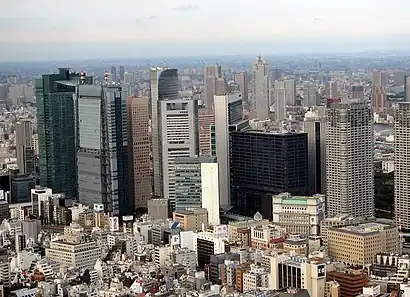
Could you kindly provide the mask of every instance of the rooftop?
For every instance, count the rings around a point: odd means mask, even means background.
[[[355,226],[348,226],[337,228],[336,229],[353,233],[360,234],[366,234],[376,232],[387,229],[393,227],[393,225],[383,224],[382,223],[370,222],[371,223],[366,223]]]

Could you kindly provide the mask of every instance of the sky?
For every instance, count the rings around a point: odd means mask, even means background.
[[[0,19],[0,61],[27,59],[31,60],[75,58],[80,54],[86,58],[100,57],[127,58],[137,57],[218,54],[250,54],[254,51],[274,53],[328,51],[343,50],[382,50],[389,46],[402,50],[410,49],[410,19],[407,14],[410,9],[410,0],[244,0],[28,0],[1,0]]]

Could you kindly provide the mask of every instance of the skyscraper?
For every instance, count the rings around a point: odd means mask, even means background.
[[[234,74],[234,81],[239,87],[240,92],[242,93],[242,97],[244,101],[248,101],[248,91],[249,81],[248,72],[246,71],[241,71]]]
[[[405,76],[405,86],[404,84],[405,90],[405,102],[410,102],[410,76]]]
[[[324,194],[326,189],[326,161],[325,157],[326,145],[326,119],[319,109],[324,108],[321,105],[318,109],[310,110],[305,114],[304,123],[304,132],[306,132],[308,136],[308,167],[309,171],[308,180],[310,194]]]
[[[327,104],[326,115],[327,120],[326,125],[326,174],[327,178],[326,183],[326,210],[328,216],[335,216],[343,213],[359,217],[374,217],[374,193],[373,158],[373,122],[372,111],[368,104],[359,100],[348,100],[342,103],[340,99],[334,100],[329,99]]]
[[[211,109],[213,108],[214,101],[214,97],[216,90],[216,80],[222,76],[221,71],[221,66],[217,65],[207,65],[209,66],[205,66],[204,71],[205,99],[205,104],[206,108]]]
[[[57,193],[64,193],[69,198],[73,198],[77,197],[77,177],[76,154],[76,136],[77,132],[76,123],[76,114],[74,100],[76,93],[79,77],[79,73],[70,73],[68,68],[60,68],[58,74],[50,74],[44,75],[36,80],[37,128],[38,133],[39,157],[40,185],[51,188]],[[92,78],[88,76],[85,80],[86,83],[92,83]]]
[[[310,82],[308,82],[304,84],[303,97],[303,105],[306,107],[312,107],[317,105],[317,89],[315,84]]]
[[[387,99],[388,85],[388,73],[383,71],[374,71],[372,74],[372,91],[371,96],[373,111],[376,113],[383,113],[386,111],[388,103]]]
[[[115,66],[112,66],[111,69],[111,73],[110,71],[111,76],[109,77],[111,77],[111,81],[113,82],[117,82],[117,71]]]
[[[176,190],[176,209],[197,208],[206,208],[208,212],[208,221],[210,225],[217,225],[220,223],[219,218],[220,207],[219,206],[219,186],[218,165],[215,157],[195,157],[191,158],[175,158]]]
[[[213,109],[202,108],[198,110],[198,115],[199,137],[199,143],[200,155],[203,156],[210,156],[211,154],[211,126],[215,126],[215,110]]]
[[[77,158],[78,162],[78,177],[79,201],[85,205],[104,204],[105,211],[111,212],[115,215],[127,215],[133,213],[133,204],[129,196],[128,179],[128,141],[126,107],[125,98],[121,87],[113,86],[80,85],[78,95],[78,129],[79,133]]]
[[[34,152],[32,128],[32,124],[30,120],[24,120],[16,123],[15,127],[16,137],[16,151],[17,163],[20,173],[22,174],[26,173],[31,174],[35,172],[35,156]]]
[[[125,70],[124,66],[120,66],[119,69],[119,78],[121,82],[124,82],[124,78]]]
[[[408,230],[410,229],[410,182],[409,178],[410,162],[410,102],[402,102],[404,103],[399,103],[395,111],[394,134],[395,146],[394,163],[395,167],[394,174],[394,192],[395,212],[396,224],[402,228]]]
[[[252,103],[252,107],[256,112],[257,116],[260,120],[264,120],[269,118],[269,73],[268,64],[266,60],[264,60],[259,56],[257,60],[254,62],[253,67],[252,79],[253,81],[253,88],[252,97],[253,95]]]
[[[274,88],[274,106],[275,120],[280,121],[281,121],[287,118],[286,109],[286,92],[285,85],[284,81],[275,81]]]
[[[198,124],[198,113],[197,100],[181,98],[183,99],[163,100],[159,100],[159,111],[161,127],[160,126],[161,143],[162,167],[163,197],[170,200],[171,207],[175,208],[175,166],[174,159],[180,157],[194,157],[199,155]]]
[[[230,175],[229,158],[229,137],[230,125],[241,122],[243,118],[243,109],[241,93],[237,92],[221,96],[215,96],[215,126],[213,127],[215,139],[210,141],[215,143],[215,151],[218,162],[219,174],[219,185],[220,191],[219,196],[221,206],[230,206],[230,184],[229,179]]]
[[[160,67],[150,69],[150,106],[151,122],[152,144],[153,171],[154,173],[154,195],[160,197],[164,198],[162,163],[162,142],[161,121],[160,123],[161,118],[159,112],[159,101],[177,99],[179,95],[179,91],[178,70]]]
[[[360,85],[355,85],[357,86],[352,86],[352,88],[351,93],[352,91],[351,97],[354,99],[359,99],[364,100],[364,87]]]
[[[288,79],[284,80],[285,93],[286,99],[286,105],[291,106],[295,106],[296,104],[296,83],[294,79]]]
[[[152,187],[150,167],[150,142],[148,130],[149,119],[148,102],[148,97],[128,97],[127,100],[128,136],[129,158],[129,183],[135,208],[142,207],[147,208],[147,201],[150,199],[152,191]]]

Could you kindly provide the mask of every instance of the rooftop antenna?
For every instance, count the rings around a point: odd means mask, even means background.
[[[80,85],[84,85],[85,83],[85,79],[86,73],[83,71],[81,71],[80,74]]]
[[[106,87],[108,84],[109,73],[106,71],[104,75],[104,83]]]

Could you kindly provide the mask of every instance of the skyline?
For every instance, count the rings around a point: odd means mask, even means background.
[[[25,1],[15,0],[4,3],[5,7],[0,12],[0,26],[7,29],[0,30],[0,60],[4,61],[25,59],[32,60],[74,58],[81,54],[89,58],[101,58],[118,57],[131,58],[137,55],[144,57],[199,55],[211,53],[213,55],[226,54],[277,53],[289,53],[351,51],[410,50],[409,32],[410,22],[405,13],[410,8],[410,4],[404,0],[392,0],[387,3],[380,0],[345,0],[342,4],[336,0],[325,1],[313,0],[295,6],[294,1],[280,1],[257,0],[238,3],[233,0],[216,1],[182,0],[169,1],[159,0],[153,2],[141,1],[123,0],[121,6],[113,2],[92,0],[86,1],[79,0],[52,2],[48,0]],[[271,50],[263,47],[276,47]]]

